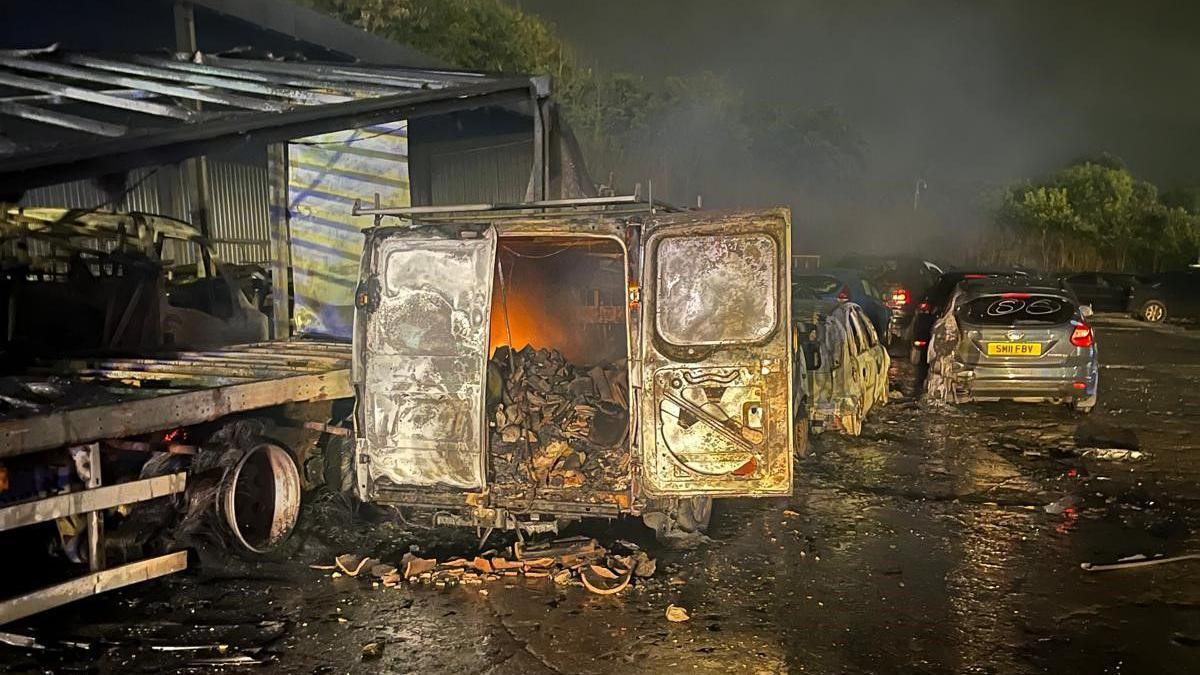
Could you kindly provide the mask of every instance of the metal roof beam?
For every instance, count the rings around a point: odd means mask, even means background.
[[[203,90],[161,83],[143,79],[111,74],[90,69],[73,67],[39,60],[16,58],[0,55],[0,64],[12,68],[117,86],[134,88],[158,94],[253,110],[275,112],[283,110],[285,106],[277,102],[232,94],[218,94]]]
[[[232,90],[264,95],[287,100],[291,100],[309,105],[345,101],[347,97],[336,96],[299,88],[278,86],[237,79],[215,77],[87,56],[71,55],[64,58],[71,63],[111,71],[209,86],[224,90]]]
[[[56,111],[51,111],[31,106],[0,100],[0,114],[11,116],[102,136],[114,137],[124,135],[127,131],[127,126],[100,121]]]
[[[49,81],[35,79],[4,72],[0,72],[0,84],[20,89],[59,95],[63,97],[146,114],[177,119],[190,122],[197,115],[193,112],[179,107],[145,101],[133,100],[108,95],[97,91]]]
[[[149,66],[206,75],[265,83],[277,86],[298,87],[304,90],[330,90],[357,97],[378,96],[397,93],[394,88],[365,84],[354,84],[344,81],[328,81],[306,77],[281,76],[250,70],[241,70],[156,57],[138,55],[130,57],[132,61]]]
[[[204,57],[207,64],[227,69],[256,73],[273,73],[317,79],[323,82],[346,82],[347,80],[372,84],[389,83],[406,88],[445,88],[448,81],[454,82],[458,81],[467,82],[478,81],[479,77],[471,78],[430,77],[419,74],[405,74],[398,69],[365,69],[334,64],[300,64],[281,62],[247,61],[232,58],[209,56]]]
[[[531,90],[529,78],[490,79],[471,85],[442,90],[411,91],[391,96],[317,106],[305,106],[275,114],[249,114],[206,120],[198,124],[98,141],[81,146],[47,149],[6,157],[0,164],[0,186],[15,191],[134,167],[176,162],[183,158],[253,143],[269,143],[450,111],[528,101]]]

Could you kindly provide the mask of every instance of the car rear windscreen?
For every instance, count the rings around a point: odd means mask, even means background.
[[[1003,295],[982,297],[971,301],[964,306],[961,315],[966,322],[977,325],[1003,326],[1041,324],[1060,324],[1069,321],[1073,316],[1076,309],[1074,304],[1060,297],[1032,294],[1007,294]]]
[[[841,287],[841,283],[834,277],[822,275],[807,275],[803,276],[793,276],[792,282],[794,286],[812,293],[815,295],[826,295],[835,293]]]

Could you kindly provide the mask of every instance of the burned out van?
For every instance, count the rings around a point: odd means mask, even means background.
[[[732,213],[666,212],[653,207],[585,200],[567,208],[525,204],[510,208],[357,209],[376,218],[368,230],[356,303],[353,377],[357,392],[354,487],[363,501],[408,507],[439,524],[543,532],[576,518],[639,515],[662,536],[705,528],[713,497],[790,495],[793,453],[804,437],[795,434],[789,311],[790,214],[784,209]]]

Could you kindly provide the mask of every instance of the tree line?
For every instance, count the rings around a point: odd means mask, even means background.
[[[1200,243],[1200,190],[1178,189],[1161,194],[1153,184],[1135,177],[1118,158],[1106,154],[1079,160],[1041,179],[1022,182],[1003,191],[993,210],[992,226],[984,233],[977,255],[984,263],[1023,264],[1046,270],[1103,270],[1150,272],[1179,267],[1196,262]]]

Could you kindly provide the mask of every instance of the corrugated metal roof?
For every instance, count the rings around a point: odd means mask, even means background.
[[[206,153],[209,145],[241,143],[251,136],[267,143],[408,117],[416,106],[471,107],[471,99],[511,94],[514,101],[548,95],[548,88],[543,78],[492,76],[474,72],[320,63],[257,60],[207,55],[99,55],[48,50],[0,51],[0,185],[16,190]]]

